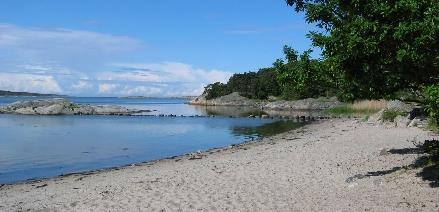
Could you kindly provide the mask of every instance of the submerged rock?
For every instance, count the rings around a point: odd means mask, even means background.
[[[33,115],[129,115],[142,112],[151,112],[148,110],[139,110],[129,109],[121,106],[111,105],[91,105],[77,104],[61,98],[54,98],[52,99],[48,99],[27,101],[23,101],[15,102],[5,106],[0,107],[0,113],[14,114]]]

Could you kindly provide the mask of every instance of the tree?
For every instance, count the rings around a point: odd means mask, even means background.
[[[264,68],[256,72],[248,72],[240,74],[234,74],[225,85],[219,82],[206,86],[204,93],[207,99],[215,98],[229,94],[233,92],[239,92],[243,96],[254,99],[266,99],[270,96],[276,96],[280,95],[280,87],[277,81],[277,73],[275,69],[271,68]]]
[[[274,67],[278,73],[278,81],[282,88],[282,94],[285,99],[290,99],[307,98],[325,96],[330,89],[331,91],[331,79],[330,72],[327,71],[324,66],[324,62],[316,59],[311,59],[310,55],[312,51],[310,50],[305,51],[302,55],[298,55],[298,52],[288,46],[284,46],[284,52],[287,63],[279,59],[274,63]]]
[[[439,81],[439,4],[437,0],[398,0],[378,1],[356,0],[349,1],[341,0],[286,0],[287,4],[294,7],[296,11],[305,11],[307,22],[317,24],[322,30],[309,33],[314,45],[322,48],[324,57],[330,71],[338,73],[339,79],[336,84],[342,91],[340,96],[344,99],[391,97],[394,93],[402,88],[419,88]]]
[[[210,84],[206,86],[203,94],[207,95],[206,96],[206,99],[211,99],[226,95],[231,93],[227,86],[227,85],[224,84],[219,82],[215,82],[217,83]]]

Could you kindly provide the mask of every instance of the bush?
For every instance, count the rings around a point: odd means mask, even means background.
[[[422,146],[422,150],[423,149],[425,153],[429,154],[430,158],[429,156],[430,162],[436,163],[439,163],[439,141],[437,140],[426,140]]]
[[[393,122],[395,118],[399,115],[403,116],[408,114],[404,112],[403,112],[393,109],[386,109],[385,111],[384,109],[383,116],[383,121],[388,121]]]
[[[439,85],[431,85],[433,86],[428,86],[425,90],[425,98],[426,110],[432,120],[436,125],[439,124]]]

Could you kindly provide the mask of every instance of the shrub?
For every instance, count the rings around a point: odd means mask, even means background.
[[[361,100],[363,101],[358,101],[351,104],[346,104],[336,107],[329,109],[328,110],[329,113],[334,114],[348,115],[359,114],[364,114],[369,115],[377,112],[381,109],[385,108],[387,104],[387,102],[383,100]]]
[[[425,98],[426,110],[432,120],[436,125],[439,124],[439,85],[431,85],[433,86],[428,86],[425,90]]]
[[[383,116],[383,121],[389,121],[393,122],[398,115],[399,115],[403,116],[407,114],[408,113],[403,112],[393,109],[386,109],[385,111],[384,109]]]
[[[439,141],[437,140],[426,140],[422,146],[422,150],[423,149],[425,153],[429,154],[430,158],[429,156],[430,162],[436,163],[439,163]]]

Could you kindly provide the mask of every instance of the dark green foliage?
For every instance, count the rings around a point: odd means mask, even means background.
[[[206,99],[211,99],[226,95],[231,93],[228,88],[227,85],[219,82],[215,82],[217,83],[209,84],[209,85],[205,87],[204,94],[206,94]]]
[[[206,98],[211,99],[215,98],[229,94],[233,92],[239,92],[243,96],[254,99],[266,99],[270,96],[280,96],[280,89],[279,85],[277,81],[277,75],[276,71],[272,68],[265,68],[260,70],[257,72],[249,72],[241,74],[234,74],[229,80],[227,84],[223,84],[218,82],[213,84],[208,85],[205,89]]]
[[[336,85],[340,90],[339,97],[345,100],[349,100],[361,98],[376,98],[389,97],[402,88],[416,88],[439,82],[439,2],[435,0],[408,0],[374,1],[355,0],[351,1],[335,0],[287,0],[288,5],[295,7],[296,11],[302,11],[306,13],[306,20],[310,23],[315,23],[323,29],[318,32],[311,32],[310,36],[314,45],[322,48],[324,57],[329,71],[338,72]]]
[[[439,124],[439,85],[431,85],[433,86],[428,86],[425,90],[425,99],[426,109],[432,120],[436,125]]]
[[[282,96],[286,99],[291,99],[306,98],[324,96],[331,88],[332,83],[331,80],[330,72],[326,70],[324,62],[310,57],[311,50],[305,51],[302,55],[298,55],[297,51],[287,46],[284,47],[284,52],[287,63],[279,59],[274,63],[274,67],[278,73],[278,81],[282,88]]]
[[[429,154],[429,156],[430,162],[435,163],[439,163],[439,141],[437,140],[426,140],[422,146],[422,150],[423,149],[425,153]]]

